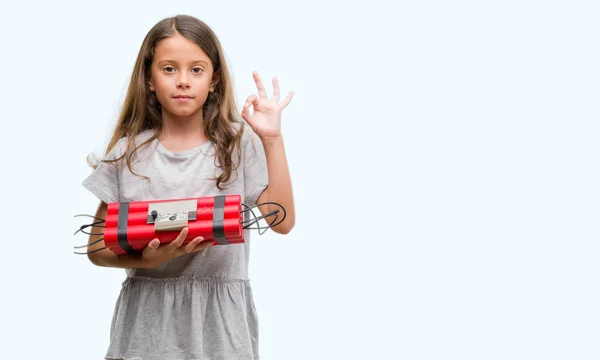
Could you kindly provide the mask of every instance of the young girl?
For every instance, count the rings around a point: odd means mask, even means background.
[[[294,227],[295,215],[291,183],[280,127],[281,113],[293,96],[292,92],[280,103],[278,81],[273,79],[273,97],[269,100],[258,73],[253,74],[259,93],[247,98],[240,115],[249,125],[239,118],[235,103],[230,76],[220,44],[212,30],[198,19],[186,15],[161,20],[147,34],[140,49],[122,111],[103,160],[82,184],[101,200],[96,216],[106,218],[107,203],[156,199],[171,199],[234,194],[241,194],[245,205],[270,201],[280,203],[287,212],[286,220],[272,230],[285,235]],[[210,246],[213,242],[198,238],[185,244],[186,228],[171,242],[160,243],[156,238],[141,253],[134,255],[117,255],[106,249],[88,255],[91,262],[99,266],[126,268],[126,276],[115,307],[106,359],[176,360],[209,359],[213,360],[258,359],[258,323],[248,276],[249,243],[250,233],[246,229],[244,244]],[[278,207],[261,206],[260,211],[264,214]],[[105,246],[101,242],[89,247],[90,252]],[[91,235],[89,243],[103,236]],[[101,233],[103,228],[94,228],[91,233]]]

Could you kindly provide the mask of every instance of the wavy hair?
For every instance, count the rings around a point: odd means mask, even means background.
[[[230,180],[234,167],[232,156],[233,151],[237,147],[238,160],[241,156],[240,146],[242,133],[244,129],[244,122],[240,120],[234,98],[232,82],[220,42],[210,27],[199,19],[185,15],[179,15],[161,20],[150,30],[144,39],[138,54],[130,81],[125,100],[112,136],[106,149],[106,155],[110,152],[121,138],[133,139],[137,135],[146,130],[154,130],[154,135],[142,143],[136,146],[133,141],[128,141],[126,150],[118,159],[102,161],[109,162],[121,161],[124,157],[130,171],[135,174],[131,166],[133,156],[138,149],[158,138],[162,130],[161,106],[154,92],[150,91],[148,82],[150,75],[156,47],[162,40],[178,34],[197,44],[208,56],[212,63],[215,74],[219,73],[220,79],[213,92],[210,93],[203,107],[203,129],[207,137],[215,146],[215,164],[223,170],[221,175],[215,178],[217,188],[223,190],[222,184]],[[239,130],[235,127],[236,123],[240,124]]]

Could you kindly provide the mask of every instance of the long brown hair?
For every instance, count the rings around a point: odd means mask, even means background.
[[[146,130],[155,130],[155,134],[147,140],[136,146],[133,141],[128,141],[125,153],[117,159],[104,161],[113,162],[125,158],[129,170],[134,174],[131,164],[134,153],[141,147],[151,142],[159,136],[162,130],[161,106],[154,92],[150,91],[148,83],[155,50],[160,41],[174,35],[179,34],[198,45],[211,59],[215,75],[219,71],[220,79],[213,92],[210,93],[203,107],[203,128],[207,137],[215,146],[215,164],[223,170],[221,175],[215,178],[217,188],[224,190],[220,185],[230,180],[234,167],[232,156],[233,150],[237,147],[238,160],[241,156],[240,145],[244,124],[239,118],[233,92],[233,87],[228,68],[220,42],[210,27],[199,19],[184,14],[164,19],[157,23],[147,34],[141,46],[133,71],[125,99],[114,132],[106,150],[107,155],[122,137],[132,138]],[[239,130],[236,130],[235,123],[240,123]]]

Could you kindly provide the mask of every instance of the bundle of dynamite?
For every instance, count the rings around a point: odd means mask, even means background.
[[[81,226],[75,233],[81,232],[91,235],[103,235],[104,237],[84,246],[79,246],[74,248],[87,247],[104,240],[105,247],[117,254],[123,254],[140,252],[147,246],[150,241],[156,238],[162,243],[173,241],[184,227],[189,228],[184,244],[199,236],[207,240],[212,240],[214,245],[240,244],[244,242],[244,230],[261,220],[271,216],[276,216],[267,228],[258,227],[253,229],[268,229],[281,223],[285,217],[285,209],[279,204],[272,202],[261,203],[249,208],[242,203],[239,194],[193,198],[128,202],[115,202],[107,204],[107,215],[105,220],[92,216],[96,221],[90,224]],[[278,209],[257,218],[251,208],[273,203],[283,210],[283,218],[276,224]],[[93,226],[104,229],[103,234],[94,234],[88,233],[83,229]],[[247,210],[253,214],[253,219],[245,220],[243,215]],[[104,249],[104,248],[87,253],[76,252],[76,254],[87,254]],[[242,206],[247,208],[242,211]]]

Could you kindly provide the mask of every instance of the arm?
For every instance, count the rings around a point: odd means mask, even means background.
[[[268,99],[264,86],[257,72],[253,72],[253,76],[258,89],[259,95],[252,95],[248,97],[242,111],[241,115],[249,124],[262,142],[265,152],[269,180],[269,184],[258,198],[257,203],[269,201],[281,204],[286,209],[286,219],[281,223],[271,229],[276,232],[282,234],[288,234],[295,225],[295,212],[291,181],[281,130],[281,112],[289,103],[293,96],[293,91],[279,104],[280,93],[278,80],[273,77],[273,99]],[[266,205],[259,208],[263,215],[278,208],[274,205]],[[251,105],[254,112],[250,114]]]
[[[106,267],[131,268],[144,268],[148,266],[142,259],[141,255],[118,255],[107,249],[102,250],[92,254],[88,254],[88,258],[94,265]],[[102,219],[106,219],[107,213],[107,203],[101,202],[98,208],[95,216]],[[90,252],[105,246],[104,241],[100,241],[100,242],[88,247],[88,252]],[[103,234],[105,228],[93,227],[90,233],[95,234]],[[88,244],[103,237],[103,235],[90,235]]]
[[[184,246],[182,246],[187,235],[187,228],[184,228],[176,239],[167,244],[160,245],[160,241],[157,238],[152,240],[140,254],[130,254],[118,255],[107,249],[102,250],[88,255],[89,260],[95,265],[105,267],[128,268],[141,268],[148,269],[157,267],[167,261],[184,254],[193,253],[206,249],[213,243],[209,240],[205,241],[202,237],[196,237]],[[106,220],[107,212],[107,203],[101,202],[96,213],[96,217]],[[88,252],[104,247],[104,240],[100,242],[88,247]],[[104,234],[104,228],[92,227],[91,234]],[[88,244],[103,237],[103,235],[90,235]]]
[[[269,184],[259,197],[257,203],[268,202],[266,201],[280,203],[286,209],[286,218],[282,223],[272,228],[272,230],[280,234],[287,234],[291,231],[295,224],[295,211],[291,180],[284,146],[283,137],[262,141],[265,151],[269,180]],[[263,215],[280,207],[273,205],[267,205],[258,207]],[[279,213],[278,216],[283,216]]]

